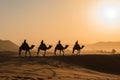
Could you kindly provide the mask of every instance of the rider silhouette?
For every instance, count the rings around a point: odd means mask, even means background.
[[[78,41],[76,41],[74,47],[79,47],[80,49],[80,44],[79,46]]]
[[[73,48],[73,52],[71,53],[74,53],[75,49],[76,48],[80,48],[80,45],[78,43],[78,39],[75,43],[74,47]]]
[[[28,43],[27,43],[25,39],[24,42],[22,44],[23,47],[29,47]]]
[[[60,40],[59,39],[57,46],[58,47],[62,48],[63,47]]]
[[[44,40],[42,40],[40,46],[40,47],[45,48],[46,48],[46,43],[45,45]]]

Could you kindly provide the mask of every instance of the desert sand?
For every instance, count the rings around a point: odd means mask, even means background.
[[[73,56],[69,55],[61,56],[50,56],[48,55],[44,57],[42,56],[36,56],[36,53],[32,53],[32,57],[26,56],[28,57],[24,57],[24,53],[22,57],[20,57],[18,56],[18,52],[0,52],[0,80],[120,80],[120,55],[89,55]],[[53,53],[49,53],[47,54],[51,54]]]

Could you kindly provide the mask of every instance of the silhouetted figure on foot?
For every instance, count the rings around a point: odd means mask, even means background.
[[[77,50],[77,55],[80,55],[80,50],[84,48],[84,46],[83,44],[80,48],[80,44],[79,46],[78,41],[76,41],[74,46],[73,49],[72,53],[74,54],[74,51]]]
[[[42,39],[40,46],[38,48],[37,55],[39,55],[40,50],[43,50],[44,52],[43,56],[45,56],[46,52],[46,50],[50,49],[52,46],[53,45],[49,45],[48,48]]]
[[[26,57],[27,53],[28,52],[31,57],[30,49],[33,49],[34,48],[34,44],[33,46],[32,44],[30,48],[28,44],[25,39],[24,41],[20,47],[19,48],[19,55],[21,56],[22,49],[23,51],[24,49],[26,51],[25,54]]]
[[[61,50],[63,53],[64,56],[64,50],[68,48],[69,45],[65,45],[65,47],[63,47],[60,40],[59,39],[58,43],[55,48],[54,53],[56,56],[56,51],[59,50],[61,55]]]

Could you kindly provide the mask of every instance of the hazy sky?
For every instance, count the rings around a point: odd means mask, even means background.
[[[13,41],[18,44],[19,44],[25,39],[27,39],[29,43],[34,44],[39,44],[39,43],[43,38],[47,43],[51,44],[55,44],[59,40],[60,40],[64,43],[74,43],[77,39],[81,43],[93,43],[99,41],[120,41],[120,0],[0,0],[0,38],[3,39],[8,39]]]

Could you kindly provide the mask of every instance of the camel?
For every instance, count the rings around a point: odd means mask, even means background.
[[[70,45],[65,45],[65,47],[61,46],[61,44],[58,44],[55,48],[54,53],[56,56],[56,51],[59,50],[61,55],[61,50],[63,53],[64,56],[64,50],[68,48],[69,46]]]
[[[31,45],[31,47],[27,46],[25,46],[21,45],[19,48],[19,53],[20,57],[21,55],[22,50],[26,51],[25,54],[26,57],[27,53],[28,52],[31,57],[31,55],[30,50],[34,48],[35,45]]]
[[[49,50],[52,46],[53,45],[49,45],[47,48],[45,45],[40,45],[38,48],[37,55],[39,55],[40,50],[43,50],[44,52],[43,56],[45,56],[46,52],[46,50]]]
[[[83,50],[84,46],[83,44],[81,47],[79,45],[75,45],[73,48],[73,52],[72,52],[74,55],[74,51],[77,50],[78,53],[75,55],[80,55],[80,52],[82,48]]]

